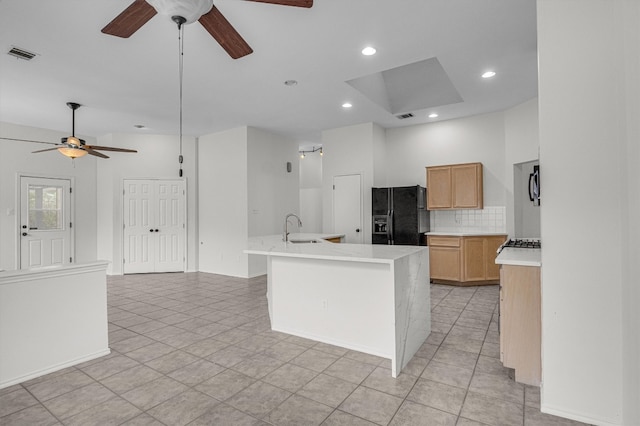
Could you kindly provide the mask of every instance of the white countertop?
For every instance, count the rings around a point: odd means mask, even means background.
[[[317,243],[294,243],[282,241],[282,234],[249,238],[247,248],[244,253],[250,254],[317,259],[377,263],[391,263],[395,260],[413,254],[422,250],[427,250],[427,246],[401,246],[333,243],[324,241]],[[289,235],[289,240],[304,240],[313,239],[322,240],[328,238],[340,237],[344,235],[299,233]]]
[[[508,247],[504,247],[495,260],[495,264],[519,266],[532,266],[541,267],[541,249],[520,248]]]
[[[425,235],[430,236],[456,236],[460,237],[471,236],[499,236],[503,235],[505,236],[508,234],[505,232],[492,232],[470,231],[453,232],[441,231],[435,231],[431,232],[426,232]]]

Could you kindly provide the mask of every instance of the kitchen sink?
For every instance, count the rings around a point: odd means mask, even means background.
[[[290,243],[299,244],[319,243],[320,243],[320,241],[315,239],[296,239],[294,240],[289,240]]]

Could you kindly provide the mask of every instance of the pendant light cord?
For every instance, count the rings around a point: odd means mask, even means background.
[[[183,154],[182,156],[183,148],[183,65],[184,43],[184,25],[178,23],[179,35],[178,39],[179,49],[179,168],[179,176],[182,177],[183,175],[182,165],[183,161]]]

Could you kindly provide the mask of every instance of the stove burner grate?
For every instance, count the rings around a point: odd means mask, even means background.
[[[515,248],[534,249],[541,249],[541,243],[539,239],[510,239],[502,245],[499,250],[500,251],[505,247]]]

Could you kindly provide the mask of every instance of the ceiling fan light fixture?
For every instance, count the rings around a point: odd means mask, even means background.
[[[84,156],[88,154],[89,153],[85,150],[80,148],[64,147],[61,147],[57,148],[59,152],[67,157],[72,158],[72,159]]]
[[[159,14],[167,16],[171,18],[175,16],[179,16],[184,18],[187,25],[198,20],[203,15],[209,12],[213,6],[213,0],[146,0]]]
[[[70,136],[66,138],[66,142],[67,144],[72,145],[79,147],[82,145],[80,139],[77,138],[73,136]]]

